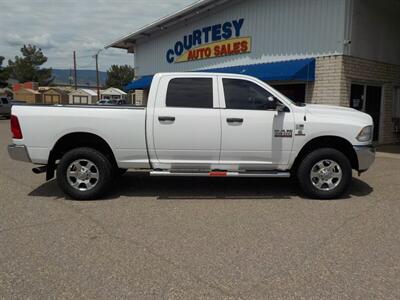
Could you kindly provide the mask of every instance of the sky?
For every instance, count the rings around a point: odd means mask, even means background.
[[[72,51],[76,51],[78,69],[95,69],[95,61],[92,57],[99,49],[125,35],[166,15],[174,12],[196,1],[193,0],[56,0],[0,0],[0,56],[4,56],[6,59],[2,66],[9,60],[20,54],[20,49],[23,44],[33,44],[41,48],[43,52],[48,58],[48,62],[43,66],[61,69],[68,69],[73,67]],[[110,48],[101,52],[99,56],[99,69],[105,71],[113,64],[128,64],[133,66],[133,55],[123,50]]]

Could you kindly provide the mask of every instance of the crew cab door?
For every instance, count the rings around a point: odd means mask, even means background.
[[[211,170],[213,165],[218,164],[220,152],[221,132],[220,114],[217,89],[217,78],[212,76],[204,76],[196,74],[192,77],[184,76],[163,76],[160,81],[157,91],[157,96],[154,110],[153,121],[153,139],[156,158],[155,168],[168,169],[194,169],[198,170],[202,169]]]
[[[283,168],[288,164],[290,157],[292,148],[294,131],[294,120],[293,115],[288,107],[285,111],[278,112],[276,108],[278,102],[284,103],[274,95],[272,90],[268,91],[265,86],[261,85],[256,80],[237,78],[233,77],[219,76],[219,92],[222,96],[221,102],[225,109],[221,109],[221,118],[222,134],[220,162],[223,168],[229,170],[272,170]]]

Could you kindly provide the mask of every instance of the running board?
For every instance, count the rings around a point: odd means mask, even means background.
[[[264,173],[256,172],[246,172],[248,173],[240,172],[227,172],[223,171],[201,172],[188,172],[166,171],[151,171],[150,174],[152,176],[178,176],[201,177],[242,177],[265,178],[290,178],[290,172],[262,172]]]

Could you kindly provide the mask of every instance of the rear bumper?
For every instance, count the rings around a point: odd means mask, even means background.
[[[27,162],[31,162],[31,160],[29,154],[25,145],[21,145],[11,144],[12,145],[8,145],[8,152],[10,157],[14,160]]]
[[[375,149],[372,145],[368,145],[366,146],[353,146],[357,156],[358,160],[358,170],[359,172],[363,172],[369,169],[370,165],[371,166],[375,159]]]

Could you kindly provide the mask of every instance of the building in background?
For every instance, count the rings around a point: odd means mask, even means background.
[[[97,92],[94,90],[81,88],[74,91],[69,94],[69,104],[94,104],[98,101]]]
[[[14,99],[20,101],[24,101],[29,104],[34,104],[43,102],[42,101],[42,95],[38,90],[38,83],[36,82],[27,82],[23,83],[14,83],[13,85]]]
[[[101,99],[121,100],[126,100],[127,98],[127,93],[117,88],[109,87],[111,88],[109,88],[105,90],[101,90],[100,93]]]
[[[68,104],[69,100],[69,95],[68,97],[69,92],[70,91],[61,89],[57,88],[53,88],[53,87],[43,92],[42,97],[43,101],[43,104]]]
[[[19,91],[19,89],[23,88],[30,89],[38,91],[39,86],[37,82],[26,82],[24,83],[14,83],[12,86],[12,90],[13,88],[14,93]]]
[[[136,102],[145,102],[153,74],[159,72],[204,70],[252,75],[267,82],[295,101],[312,103],[348,106],[366,112],[373,117],[375,126],[374,139],[382,143],[391,143],[397,141],[400,116],[399,102],[400,86],[400,1],[396,0],[249,0],[245,1],[203,0],[138,30],[106,46],[125,49],[134,54],[136,80],[127,86],[127,90],[136,90]]]
[[[37,90],[32,89],[28,88],[20,88],[15,92],[14,93],[14,99],[19,101],[23,101],[27,103],[28,104],[35,104],[42,103],[42,94]]]

